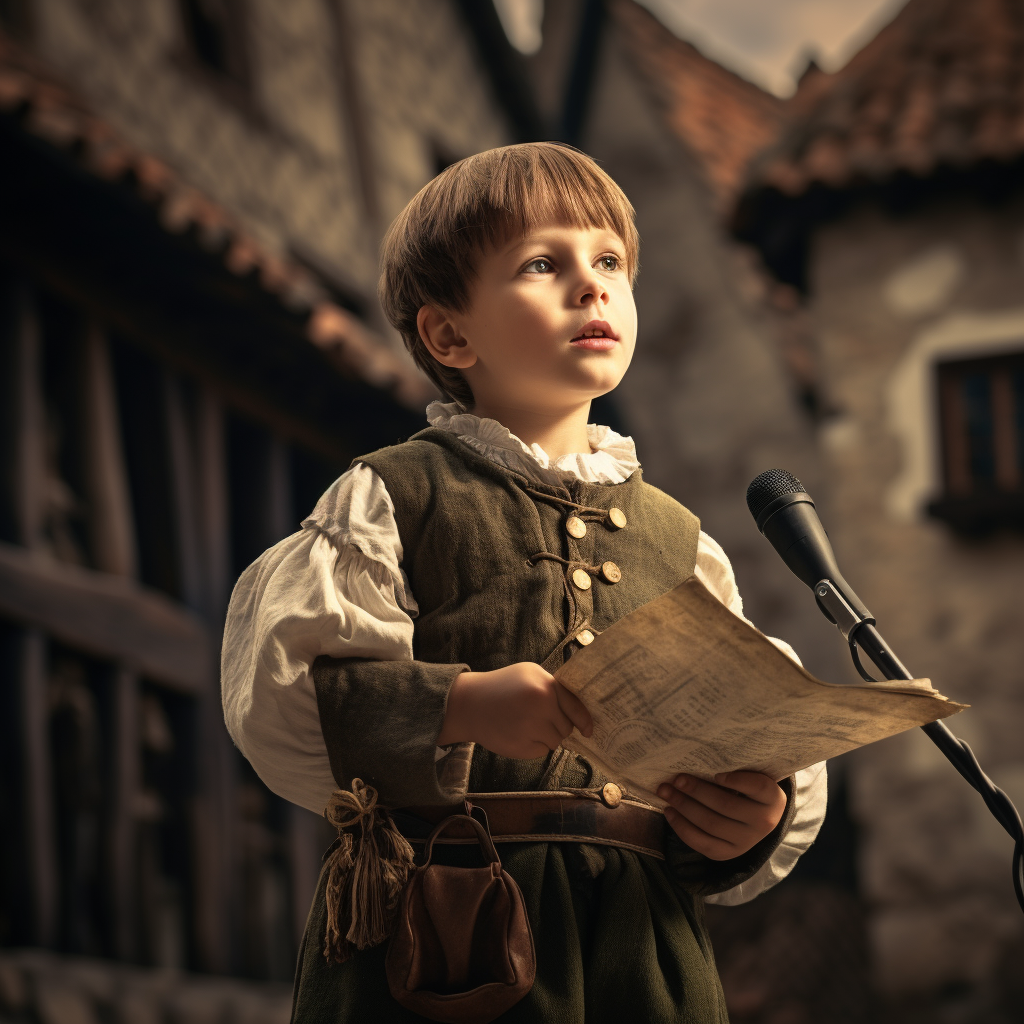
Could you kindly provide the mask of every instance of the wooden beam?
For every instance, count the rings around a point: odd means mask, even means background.
[[[194,837],[195,881],[191,895],[196,944],[202,969],[221,974],[237,966],[234,950],[240,943],[241,900],[237,853],[238,844],[237,755],[225,729],[219,691],[214,687],[203,694],[198,710],[200,749],[198,765],[198,792],[194,807]],[[219,635],[222,627],[231,583],[225,418],[220,398],[208,387],[201,387],[196,414],[198,505],[197,542],[203,565],[203,613],[212,631]]]
[[[27,548],[39,548],[44,542],[46,491],[46,428],[42,376],[42,354],[38,318],[31,289],[25,280],[19,280],[13,290],[16,356],[16,400],[18,407],[15,446],[15,490],[18,539]]]
[[[58,899],[57,862],[54,832],[51,758],[50,750],[46,638],[40,629],[28,629],[23,634],[20,673],[21,705],[21,727],[23,740],[24,782],[27,813],[26,825],[34,943],[41,946],[51,946],[56,939]]]
[[[86,425],[86,470],[90,533],[95,564],[98,569],[121,577],[134,578],[138,572],[133,517],[108,340],[101,328],[93,322],[86,330],[83,388]]]
[[[199,544],[197,478],[194,435],[190,427],[190,419],[181,381],[165,369],[163,376],[164,401],[170,456],[173,513],[179,556],[179,573],[184,601],[192,609],[201,612],[204,604],[203,565]]]
[[[169,598],[137,584],[110,575],[57,562],[13,545],[0,544],[0,615],[41,628],[74,648],[119,662],[170,687],[189,693],[216,689],[215,640],[203,622]]]
[[[137,675],[129,669],[117,668],[114,675],[113,727],[114,737],[113,777],[110,781],[113,794],[109,845],[108,886],[111,897],[114,949],[117,957],[126,960],[136,959],[138,948],[137,824],[138,799],[141,788],[141,769],[139,682]]]
[[[29,874],[34,942],[45,947],[56,940],[58,904],[57,857],[54,832],[46,637],[34,622],[22,635],[18,679],[25,805],[25,839]],[[7,293],[14,391],[11,397],[14,406],[13,471],[14,523],[18,540],[28,548],[39,548],[44,544],[46,488],[45,454],[45,412],[42,377],[42,349],[34,291],[26,280],[18,276]],[[26,559],[32,558],[28,551],[4,545]]]
[[[198,416],[198,444],[200,505],[199,536],[206,577],[205,617],[218,631],[222,625],[231,587],[231,571],[229,545],[229,518],[227,484],[227,468],[224,408],[216,394],[209,387],[201,387]]]

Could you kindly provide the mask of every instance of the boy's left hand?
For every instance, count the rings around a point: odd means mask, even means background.
[[[751,771],[738,771],[716,775],[714,784],[684,773],[658,787],[657,795],[669,804],[665,809],[666,819],[677,835],[691,848],[713,860],[727,860],[745,853],[771,832],[782,818],[787,800],[785,792],[767,775]]]

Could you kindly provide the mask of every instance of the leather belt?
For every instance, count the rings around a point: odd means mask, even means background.
[[[492,839],[496,843],[527,842],[576,842],[619,847],[665,860],[665,819],[662,812],[638,800],[622,795],[617,786],[610,784],[599,790],[568,789],[543,791],[467,794],[466,803],[485,812]],[[392,816],[400,832],[413,844],[423,843],[434,826],[449,815],[467,815],[467,805],[459,804],[454,806],[408,807],[393,811]],[[436,841],[440,843],[475,844],[479,840],[471,825],[455,822]]]

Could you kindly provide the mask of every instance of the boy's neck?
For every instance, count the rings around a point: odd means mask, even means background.
[[[507,406],[495,402],[477,403],[470,411],[477,416],[496,420],[527,445],[538,444],[553,462],[567,454],[592,452],[587,433],[590,405],[588,401],[579,406],[555,411]]]

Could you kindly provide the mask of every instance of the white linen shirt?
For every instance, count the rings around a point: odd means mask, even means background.
[[[298,532],[280,541],[245,570],[233,590],[225,624],[221,677],[225,722],[233,740],[271,791],[319,815],[336,787],[321,729],[310,666],[319,655],[387,660],[413,660],[413,620],[419,611],[402,567],[403,551],[391,498],[380,476],[366,464],[357,464],[336,480]],[[453,403],[432,402],[426,411],[430,425],[451,431],[489,460],[546,484],[574,478],[590,483],[621,484],[639,467],[633,442],[604,426],[588,425],[591,453],[573,453],[552,461],[539,445],[528,446],[496,421],[463,412]],[[709,903],[744,903],[786,876],[818,833],[826,804],[826,770],[823,762],[795,774],[795,815],[788,831],[768,861],[752,877],[732,889],[708,898]],[[699,535],[695,574],[708,589],[739,617],[744,613],[731,565],[722,548],[703,531]],[[786,642],[772,641],[789,656],[800,661]]]

